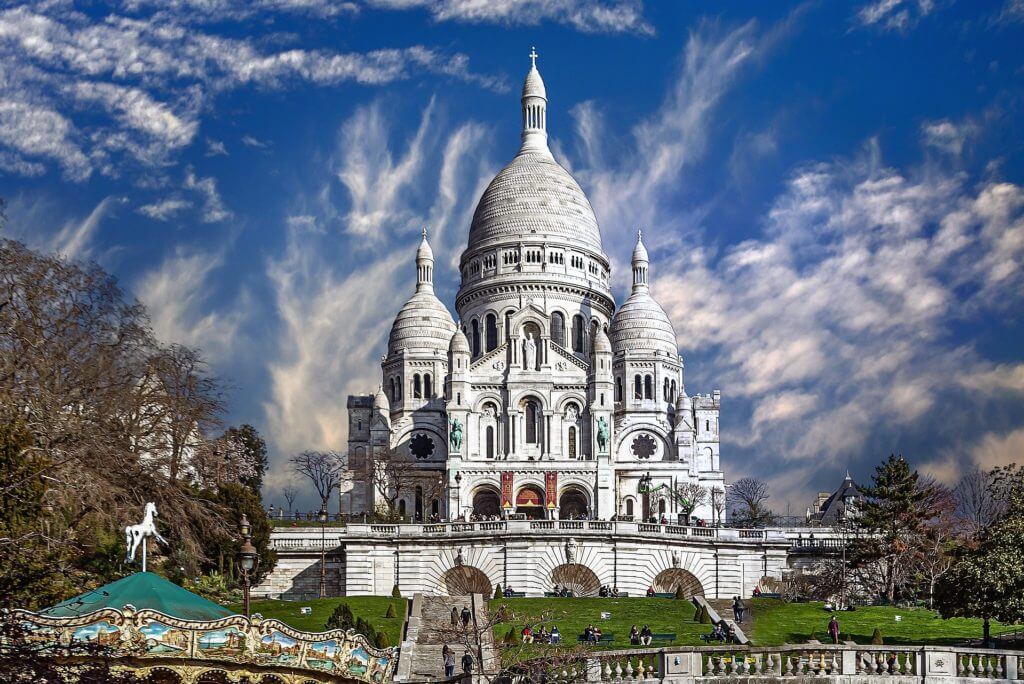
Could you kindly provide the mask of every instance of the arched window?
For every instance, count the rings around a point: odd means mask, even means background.
[[[398,400],[401,401],[403,397],[403,386],[401,377],[397,377],[395,380],[395,388],[397,392]]]
[[[413,398],[422,398],[422,393],[421,378],[419,374],[415,374],[413,380]]]
[[[505,312],[504,321],[504,330],[506,342],[511,340],[511,319],[512,311]]]
[[[406,502],[404,499],[399,501],[398,506],[398,511],[400,515],[404,517],[406,514]]]
[[[472,355],[475,357],[480,354],[480,334],[478,321],[474,319],[471,324],[471,335]]]
[[[623,385],[621,377],[616,377],[616,402],[623,402]]]
[[[495,435],[493,426],[487,426],[485,436],[485,454],[487,459],[493,459],[494,457]]]
[[[497,320],[496,315],[492,313],[488,313],[485,320],[486,344],[486,351],[491,351],[498,346],[498,341]]]
[[[675,401],[676,397],[677,388],[676,387],[676,381],[672,379],[670,387],[670,396],[669,401]]]
[[[707,420],[705,422],[705,431],[708,432],[710,431],[710,422],[711,421]]]
[[[632,498],[626,498],[626,516],[633,516],[634,512],[634,503]]]
[[[671,399],[670,394],[670,390],[669,379],[665,377],[663,391],[663,396],[665,401],[670,401]]]
[[[570,426],[568,430],[568,457],[572,459],[577,458],[577,428],[574,426]]]
[[[573,327],[572,331],[573,343],[573,352],[584,352],[584,338],[585,337],[583,316],[579,315],[575,315],[573,318]]]
[[[430,374],[424,374],[424,398],[433,398],[432,387],[432,379]]]
[[[525,439],[526,443],[535,444],[538,442],[538,423],[539,413],[537,403],[531,400],[526,402],[525,418],[526,422],[525,431],[526,432]]]
[[[659,514],[664,515],[666,512],[666,502],[663,498],[659,500]]]
[[[598,328],[598,323],[596,320],[592,320],[590,325],[589,332],[589,337],[587,347],[589,355],[593,356],[593,346],[596,339],[596,335]]]
[[[394,403],[398,399],[397,395],[395,378],[393,376],[389,381],[389,387],[390,391],[391,399]]]
[[[559,312],[553,312],[551,320],[551,339],[557,344],[563,347],[566,347],[565,332],[565,317]]]
[[[639,400],[643,398],[642,389],[642,380],[640,375],[636,374],[634,378],[634,399]]]
[[[644,399],[653,399],[653,383],[651,375],[646,375],[644,382]]]

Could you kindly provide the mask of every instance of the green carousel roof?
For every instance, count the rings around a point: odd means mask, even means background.
[[[56,617],[73,617],[87,614],[105,608],[121,609],[130,603],[136,610],[151,609],[183,620],[198,621],[209,621],[236,614],[226,608],[193,593],[156,574],[145,572],[138,572],[40,611],[41,615]]]

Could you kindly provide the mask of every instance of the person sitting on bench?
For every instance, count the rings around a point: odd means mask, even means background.
[[[656,593],[653,587],[649,586],[646,592],[646,596],[649,597],[654,597]]]
[[[638,628],[634,624],[631,628],[629,636],[631,646],[632,645],[640,645],[640,634]]]
[[[652,632],[648,625],[644,625],[640,632],[640,643],[645,646],[650,645],[652,640]]]

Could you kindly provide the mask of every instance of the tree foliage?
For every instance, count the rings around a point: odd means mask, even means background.
[[[123,294],[116,281],[96,265],[37,253],[17,242],[0,239],[0,426],[5,427],[3,465],[9,472],[0,482],[0,496],[10,502],[1,512],[4,542],[0,547],[0,577],[21,576],[21,581],[4,585],[3,601],[32,609],[135,570],[122,562],[124,525],[137,522],[144,503],[154,501],[160,513],[157,523],[170,548],[150,547],[154,567],[164,564],[193,573],[219,566],[218,559],[209,555],[211,540],[229,540],[237,534],[217,491],[239,477],[233,472],[212,473],[203,459],[216,452],[218,439],[210,436],[221,424],[224,384],[211,374],[198,351],[178,345],[162,345],[151,335],[146,309]],[[253,435],[245,434],[237,440],[246,443]]]
[[[979,532],[976,545],[963,547],[958,560],[940,580],[936,596],[939,610],[945,617],[960,616],[984,618],[986,642],[989,637],[989,624],[992,619],[1011,624],[1024,622],[1024,554],[1021,549],[1021,541],[1024,537],[1024,471],[1014,465],[993,471],[989,486],[991,495],[1001,501],[1002,513],[992,524]]]

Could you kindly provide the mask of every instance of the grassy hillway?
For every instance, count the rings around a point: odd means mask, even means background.
[[[311,632],[323,632],[328,619],[336,607],[343,603],[348,604],[355,618],[363,617],[377,630],[386,633],[392,645],[400,644],[404,624],[407,604],[406,600],[379,596],[352,596],[298,601],[268,600],[255,600],[251,602],[251,612],[261,614],[264,619],[277,619],[296,629]],[[395,618],[384,617],[390,604],[395,606]],[[300,607],[310,607],[313,611],[308,615],[301,615]],[[241,613],[242,606],[237,604],[229,607]]]

